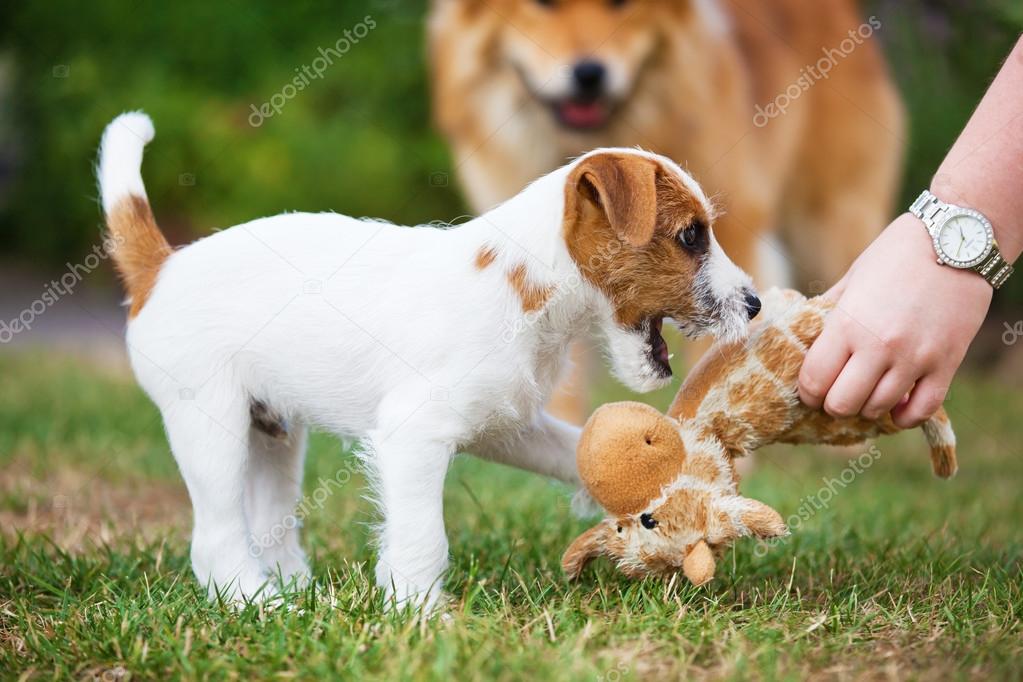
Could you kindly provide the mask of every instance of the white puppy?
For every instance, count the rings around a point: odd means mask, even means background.
[[[663,386],[672,375],[660,323],[668,316],[689,334],[741,335],[759,306],[748,279],[722,252],[711,233],[712,208],[697,184],[674,163],[661,156],[628,149],[599,149],[540,179],[504,205],[456,228],[406,227],[330,214],[290,213],[244,223],[173,251],[155,225],[141,177],[142,150],[154,135],[151,120],[140,112],[115,118],[103,135],[98,174],[116,265],[126,285],[130,303],[127,342],[137,380],[157,405],[195,510],[191,557],[197,579],[237,600],[275,594],[274,575],[301,582],[310,575],[292,515],[301,492],[305,437],[310,425],[361,440],[382,513],[377,581],[394,602],[434,606],[449,557],[442,512],[442,488],[451,456],[462,450],[576,484],[575,450],[579,430],[545,415],[542,409],[563,367],[568,343],[593,327],[602,332],[616,376],[637,391]]]

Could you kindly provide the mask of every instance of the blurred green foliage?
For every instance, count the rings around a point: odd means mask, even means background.
[[[251,218],[287,210],[334,210],[355,215],[373,215],[405,223],[455,218],[465,211],[453,182],[450,154],[431,126],[423,34],[426,0],[311,1],[290,3],[183,0],[177,3],[50,0],[5,4],[0,13],[0,96],[8,102],[0,116],[0,186],[9,185],[0,197],[0,234],[7,256],[47,264],[74,260],[98,240],[100,219],[91,167],[102,127],[120,111],[142,108],[154,117],[158,133],[153,153],[146,156],[146,184],[162,225],[176,242]],[[908,104],[912,123],[904,198],[909,201],[933,171],[1023,27],[1023,4],[1018,0],[872,0],[865,9],[882,20],[881,36]],[[253,127],[253,110],[277,95],[338,40],[368,18],[376,25],[303,89],[287,99],[280,113]],[[1017,277],[1002,300],[1023,303],[1023,277]]]

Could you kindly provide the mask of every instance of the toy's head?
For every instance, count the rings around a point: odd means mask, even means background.
[[[788,533],[781,516],[767,505],[738,495],[730,462],[717,443],[703,439],[651,407],[638,403],[615,403],[598,408],[586,425],[578,449],[578,471],[590,495],[609,513],[607,518],[575,539],[561,561],[568,576],[576,578],[590,559],[603,555],[614,561],[620,570],[632,577],[682,572],[693,584],[702,584],[713,578],[716,553],[741,536],[772,538]]]

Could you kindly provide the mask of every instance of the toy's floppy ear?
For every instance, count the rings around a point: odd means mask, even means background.
[[[562,557],[562,567],[570,580],[578,578],[587,564],[593,559],[601,555],[605,547],[604,540],[608,527],[602,523],[587,530],[574,540]]]
[[[683,572],[693,585],[700,586],[713,579],[715,570],[715,560],[712,551],[705,541],[700,540],[687,555],[683,562]]]
[[[739,514],[742,522],[753,536],[759,539],[768,539],[788,535],[789,532],[780,514],[772,508],[756,500],[746,499],[747,509]]]
[[[756,500],[736,496],[727,499],[716,506],[719,513],[712,516],[713,520],[707,536],[713,541],[725,541],[747,536],[752,536],[759,539],[769,539],[788,535],[789,532],[780,514],[769,506]]]

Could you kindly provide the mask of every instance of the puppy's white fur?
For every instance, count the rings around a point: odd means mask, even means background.
[[[451,456],[462,450],[576,484],[575,449],[579,431],[541,411],[563,366],[568,342],[596,325],[609,340],[609,353],[621,379],[641,391],[656,387],[645,334],[618,326],[606,297],[582,277],[566,246],[562,226],[566,180],[573,163],[536,181],[519,195],[481,217],[455,228],[407,227],[331,214],[291,213],[255,220],[214,234],[172,253],[163,264],[146,303],[128,325],[127,340],[134,373],[163,415],[167,435],[194,504],[193,568],[200,581],[235,598],[273,595],[272,573],[302,581],[309,572],[292,513],[300,495],[306,428],[314,426],[363,441],[382,514],[377,581],[397,603],[435,604],[449,556],[442,511],[442,486]],[[109,212],[129,195],[145,197],[140,171],[143,145],[153,137],[150,119],[136,112],[116,119],[103,136],[99,175],[104,207]],[[748,280],[715,245],[704,268],[720,311],[740,310]],[[528,314],[507,281],[508,267],[524,262],[530,282],[556,288],[542,310]],[[258,402],[287,425],[287,436],[274,438],[256,428],[249,411]],[[706,201],[697,184],[669,159],[620,148],[616,153],[647,155],[678,175]],[[473,262],[483,245],[496,252],[496,262],[480,271]],[[745,319],[714,319],[730,333],[745,327]]]

